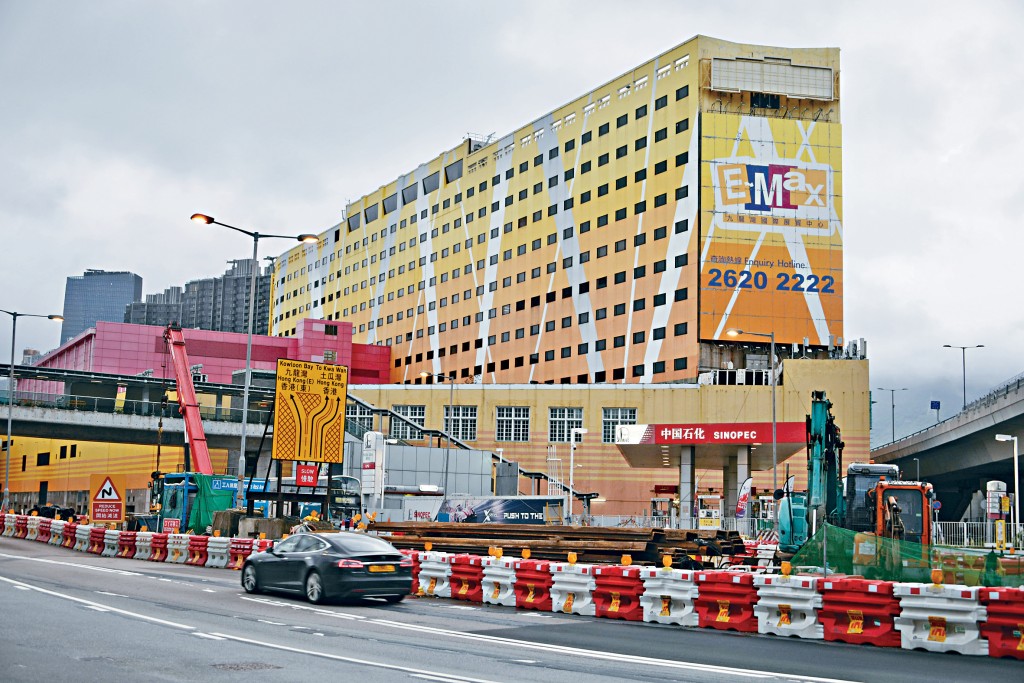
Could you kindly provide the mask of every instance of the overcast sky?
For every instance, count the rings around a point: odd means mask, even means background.
[[[467,133],[503,135],[697,34],[759,44],[841,48],[846,338],[867,338],[872,388],[909,388],[896,394],[896,436],[925,427],[935,419],[928,402],[941,399],[944,418],[962,406],[961,352],[942,345],[986,345],[967,353],[967,400],[1024,371],[1020,272],[1024,238],[1020,216],[1024,191],[1017,157],[1024,157],[1024,139],[1015,128],[1022,114],[1024,4],[1012,2],[855,2],[835,3],[695,2],[255,2],[68,2],[0,0],[0,309],[42,314],[62,312],[65,278],[91,269],[128,270],[143,276],[145,294],[225,271],[226,261],[251,255],[251,240],[220,227],[203,228],[187,220],[193,212],[206,212],[227,223],[271,233],[321,232],[339,221],[344,205],[458,143]],[[55,347],[60,325],[43,320],[20,319],[16,349]],[[890,440],[890,393],[876,392],[873,443]],[[10,318],[0,314],[0,359],[10,359]],[[278,254],[290,244],[261,242],[261,256]]]

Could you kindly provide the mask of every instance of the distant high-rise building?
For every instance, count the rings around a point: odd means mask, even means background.
[[[230,261],[231,266],[222,276],[190,281],[185,284],[179,321],[182,327],[227,332],[247,333],[248,329],[249,293],[253,263],[251,259]],[[256,314],[253,333],[265,335],[268,328],[270,276],[267,270],[257,276],[257,291]]]
[[[165,289],[163,293],[146,295],[144,302],[134,302],[127,305],[125,310],[124,323],[147,325],[165,326],[173,322],[179,324],[182,318],[183,290],[179,285]]]
[[[142,278],[138,275],[125,271],[108,271],[89,269],[81,276],[72,276],[67,278],[66,285],[61,333],[61,345],[87,329],[94,327],[97,321],[121,322],[124,318],[125,308],[129,303],[142,301]]]

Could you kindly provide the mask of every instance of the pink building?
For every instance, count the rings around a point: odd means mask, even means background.
[[[173,378],[174,372],[163,337],[164,327],[99,321],[94,328],[90,328],[39,359],[35,366],[42,367],[130,375],[152,370],[152,376]],[[255,370],[276,370],[277,360],[282,358],[348,366],[350,384],[389,383],[390,347],[352,343],[352,324],[345,322],[304,319],[298,323],[295,336],[285,337],[253,336],[251,367]],[[201,365],[208,382],[231,384],[232,373],[245,370],[246,334],[186,329],[183,332],[190,364]],[[19,389],[29,391],[41,389],[28,386],[37,382],[29,381],[19,384]]]

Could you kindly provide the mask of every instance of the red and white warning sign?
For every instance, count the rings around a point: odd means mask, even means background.
[[[104,522],[122,522],[124,518],[124,511],[125,505],[124,496],[125,490],[125,475],[114,475],[92,474],[90,478],[90,517],[93,521]]]

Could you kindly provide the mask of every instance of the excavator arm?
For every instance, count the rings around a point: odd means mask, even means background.
[[[213,475],[213,469],[193,382],[182,329],[176,326],[169,326],[165,329],[164,338],[171,357],[176,379],[179,405],[179,411],[184,419],[194,471],[204,474]]]

